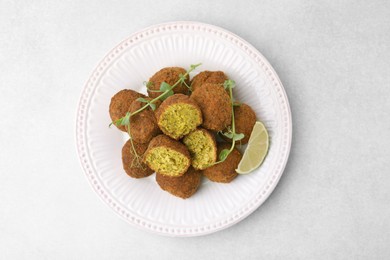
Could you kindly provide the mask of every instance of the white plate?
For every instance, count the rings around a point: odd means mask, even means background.
[[[153,26],[135,33],[116,47],[99,63],[86,84],[80,99],[77,116],[76,130],[77,148],[81,164],[89,182],[100,198],[112,209],[132,225],[148,231],[171,236],[196,236],[211,233],[228,227],[242,220],[262,204],[274,189],[283,172],[290,151],[292,128],[291,114],[286,94],[276,73],[264,57],[250,44],[230,32],[215,26],[194,22],[173,22]],[[188,67],[199,62],[203,64],[195,73],[205,70],[222,70],[232,79],[236,81],[235,96],[238,100],[249,104],[255,111],[259,120],[263,121],[269,132],[270,138],[269,153],[261,167],[251,174],[239,176],[230,184],[221,184],[205,181],[195,195],[185,201],[161,190],[155,181],[155,175],[142,179],[130,179],[122,169],[121,156],[121,149],[126,140],[124,134],[114,128],[107,128],[110,121],[108,110],[111,97],[121,89],[131,89],[144,92],[143,82],[148,80],[150,76],[163,67],[172,66]]]

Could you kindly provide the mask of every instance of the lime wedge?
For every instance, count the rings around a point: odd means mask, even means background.
[[[257,121],[254,126],[246,149],[236,171],[237,173],[242,174],[247,174],[251,172],[257,168],[261,165],[264,159],[267,154],[269,145],[269,138],[268,133],[265,127],[261,122]]]

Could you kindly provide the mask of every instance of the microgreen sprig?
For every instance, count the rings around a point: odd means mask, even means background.
[[[228,156],[233,150],[235,146],[236,141],[242,140],[245,136],[245,135],[241,133],[236,133],[235,126],[235,122],[234,107],[236,106],[240,106],[241,104],[237,102],[234,101],[232,90],[235,86],[235,81],[231,80],[226,80],[223,85],[225,89],[229,90],[229,95],[231,103],[232,115],[231,127],[228,127],[226,132],[218,132],[221,134],[230,139],[232,139],[232,143],[230,149],[224,149],[220,152],[219,157],[219,161],[215,162],[213,165],[221,163],[225,161]]]
[[[158,100],[164,100],[170,96],[174,94],[173,90],[181,81],[180,77],[179,80],[174,83],[173,85],[169,85],[168,83],[164,82],[161,83],[159,92],[162,92],[162,94],[153,99],[148,103],[151,103],[152,104]],[[185,79],[191,72],[201,65],[201,63],[193,65],[191,65],[189,70],[183,75]],[[146,109],[149,105],[150,104],[148,104],[130,114],[132,116],[141,112]]]
[[[127,112],[125,116],[121,118],[110,123],[109,126],[110,127],[114,124],[119,127],[120,126],[125,126],[129,124],[130,123],[129,119],[130,121],[130,112]]]
[[[184,74],[179,76],[179,80],[172,85],[170,85],[166,82],[162,82],[158,91],[154,90],[153,92],[163,92],[159,96],[151,100],[147,100],[143,98],[138,98],[137,100],[146,104],[139,109],[133,112],[127,112],[125,116],[121,118],[110,123],[109,126],[110,128],[114,124],[117,126],[125,126],[130,138],[130,140],[135,157],[136,161],[138,167],[142,167],[141,161],[141,157],[137,153],[135,149],[134,145],[130,131],[130,118],[135,115],[141,112],[149,107],[153,110],[157,109],[156,108],[156,104],[153,104],[158,100],[164,100],[170,96],[174,94],[173,90],[179,83],[184,82],[188,88],[188,86],[185,82],[186,77],[194,70],[202,64],[201,63],[197,64],[190,65],[190,69]],[[150,92],[151,91],[149,88],[151,83],[149,82],[144,82],[144,84]]]
[[[192,91],[191,85],[190,87],[186,82],[186,76],[182,74],[179,74],[180,82],[187,87],[189,91]]]
[[[111,123],[110,123],[109,127],[113,124],[115,124],[117,126],[125,126],[125,127],[130,138],[131,147],[135,156],[132,163],[132,167],[141,168],[143,167],[142,164],[141,156],[139,156],[135,149],[134,143],[133,143],[131,134],[130,129],[130,121],[131,113],[129,112],[127,112],[125,116]],[[153,104],[151,105],[156,105],[154,104]]]

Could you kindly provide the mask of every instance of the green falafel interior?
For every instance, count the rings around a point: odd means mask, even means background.
[[[163,132],[173,138],[178,139],[189,133],[202,123],[202,116],[200,110],[192,105],[183,103],[177,103],[179,104],[174,104],[166,108],[166,109],[161,115],[158,121],[158,124]]]
[[[217,158],[217,151],[215,139],[213,134],[204,129],[197,129],[189,134],[183,139],[183,143],[186,145],[190,152],[192,161],[192,166],[196,169],[202,170],[206,168],[215,162]]]
[[[187,169],[190,162],[189,158],[188,158],[179,152],[173,150],[166,147],[157,147],[146,154],[145,160],[149,167],[158,173],[170,176],[179,176],[183,174]]]

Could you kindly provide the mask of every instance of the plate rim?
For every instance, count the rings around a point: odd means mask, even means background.
[[[152,25],[141,29],[131,34],[113,48],[98,62],[83,87],[78,103],[76,112],[75,137],[75,143],[80,165],[89,184],[101,201],[114,211],[118,215],[128,223],[137,228],[153,233],[166,236],[181,237],[189,237],[207,235],[227,228],[239,222],[247,217],[263,204],[271,194],[277,185],[283,173],[288,161],[291,149],[293,124],[291,111],[287,95],[282,83],[274,69],[266,58],[253,46],[248,42],[239,36],[221,27],[205,23],[194,21],[171,21]],[[104,193],[96,182],[94,174],[88,158],[87,136],[82,133],[86,123],[88,104],[91,98],[93,91],[97,85],[93,84],[100,75],[100,71],[104,71],[110,64],[111,60],[120,55],[123,50],[129,48],[146,34],[151,31],[173,31],[179,29],[193,29],[197,28],[212,33],[223,35],[248,54],[255,60],[258,65],[266,68],[267,73],[281,99],[285,101],[284,108],[281,109],[286,123],[287,133],[284,137],[284,153],[276,171],[271,177],[277,176],[271,180],[258,199],[256,194],[252,200],[258,200],[245,210],[239,212],[239,216],[222,221],[218,226],[214,225],[205,229],[203,228],[189,228],[165,226],[160,224],[154,224],[153,228],[143,220],[131,215],[114,202],[107,196],[103,198]]]

